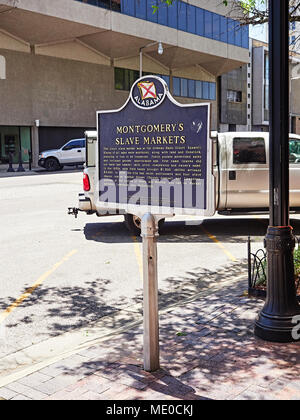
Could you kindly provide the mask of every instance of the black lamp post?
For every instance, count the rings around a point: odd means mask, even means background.
[[[295,326],[292,319],[300,313],[300,306],[296,298],[293,256],[295,241],[289,222],[289,18],[289,0],[269,0],[269,44],[270,66],[270,181],[270,220],[265,242],[267,253],[268,267],[267,296],[265,305],[255,323],[255,334],[259,337],[269,341],[282,342],[289,342],[297,340],[292,332]]]

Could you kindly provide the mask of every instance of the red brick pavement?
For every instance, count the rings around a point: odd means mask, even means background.
[[[115,337],[106,342],[82,351],[77,355],[65,359],[34,374],[0,389],[0,398],[9,399],[87,400],[150,400],[259,399],[263,400],[284,399],[300,399],[300,343],[281,344],[264,342],[253,335],[253,325],[255,317],[262,305],[261,301],[241,297],[241,292],[237,291],[235,296],[223,299],[224,310],[216,310],[215,301],[221,298],[200,299],[162,315],[160,319],[160,355],[161,369],[153,373],[144,372],[143,367],[141,338],[143,333],[141,327]]]

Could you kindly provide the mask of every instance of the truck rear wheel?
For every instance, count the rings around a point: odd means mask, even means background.
[[[125,220],[125,224],[127,228],[130,232],[136,236],[139,236],[141,233],[141,219],[137,216],[130,214],[125,214],[124,218]],[[161,229],[164,223],[165,219],[161,219],[158,224],[159,230]]]

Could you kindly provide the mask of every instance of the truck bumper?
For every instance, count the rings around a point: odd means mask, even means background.
[[[88,213],[93,212],[91,200],[82,193],[80,193],[78,199],[79,197],[78,209],[81,211],[90,212]]]

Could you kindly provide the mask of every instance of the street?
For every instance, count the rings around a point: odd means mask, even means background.
[[[52,173],[45,173],[14,177],[0,177],[1,263],[0,325],[0,359],[36,344],[81,329],[88,341],[91,329],[101,319],[122,311],[141,312],[142,292],[142,257],[141,238],[132,236],[125,227],[121,216],[99,218],[80,213],[77,219],[67,214],[67,207],[77,206],[77,195],[82,189],[82,171]],[[226,280],[226,276],[243,275],[245,279],[245,291],[247,287],[247,236],[251,235],[254,250],[260,248],[268,223],[267,216],[222,217],[218,215],[201,223],[191,219],[176,218],[167,220],[158,239],[158,265],[160,304],[162,308],[202,291],[214,284]],[[296,234],[300,232],[299,217],[292,215],[292,223]]]

